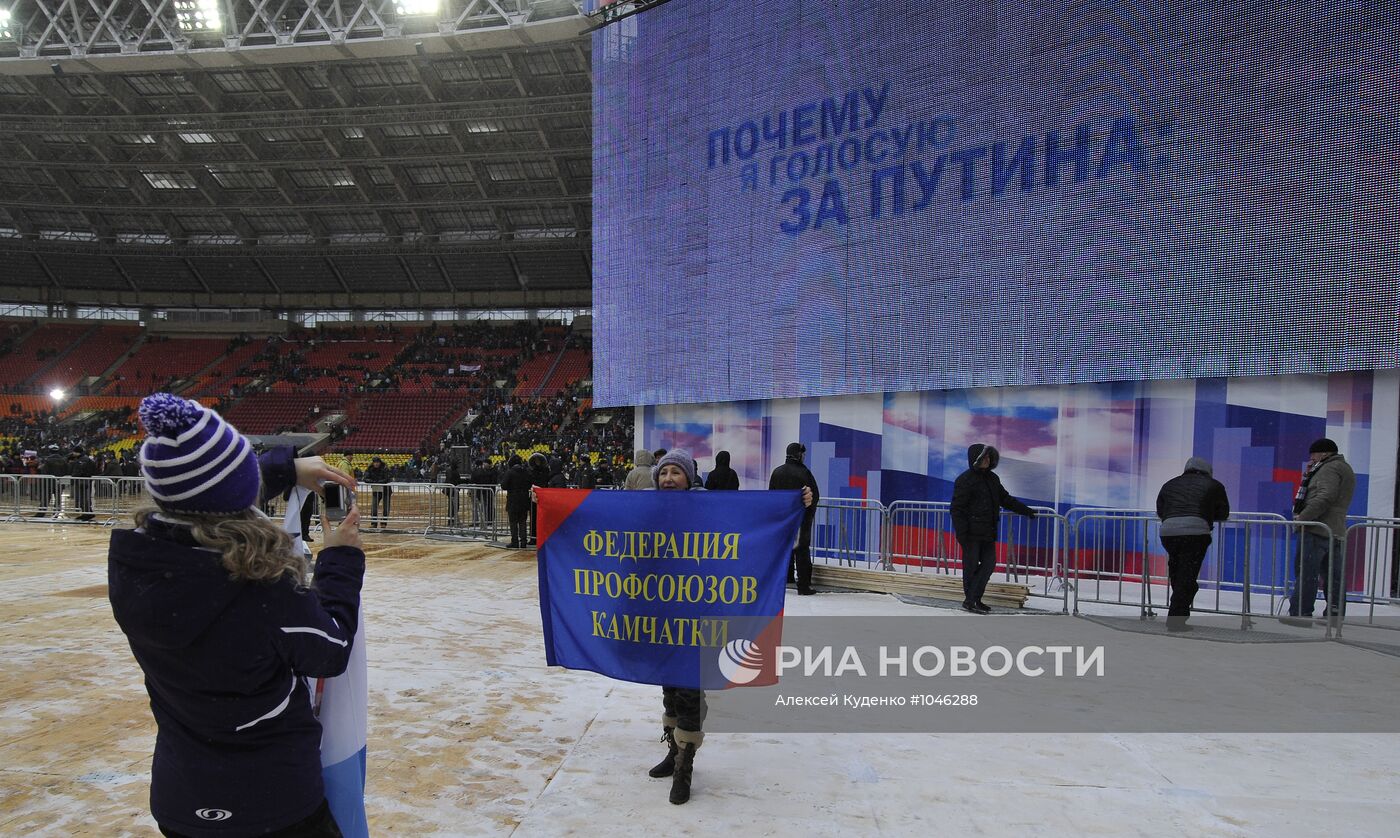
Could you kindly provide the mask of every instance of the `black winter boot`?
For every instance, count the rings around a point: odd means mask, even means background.
[[[696,752],[696,744],[688,743],[678,747],[678,756],[675,765],[672,788],[670,792],[669,799],[672,804],[680,805],[686,803],[690,797],[693,763]]]
[[[676,759],[679,750],[673,735],[673,727],[667,725],[663,730],[663,736],[661,741],[668,744],[668,753],[658,764],[649,770],[649,777],[660,778],[672,776],[674,772]]]

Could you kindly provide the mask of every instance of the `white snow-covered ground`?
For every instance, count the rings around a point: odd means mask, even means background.
[[[693,799],[681,808],[667,803],[669,781],[649,779],[645,770],[659,758],[659,689],[544,666],[533,553],[403,537],[367,536],[370,558],[365,590],[371,680],[368,809],[373,834],[390,836],[721,835],[1137,835],[1192,836],[1394,835],[1399,818],[1400,734],[1046,733],[710,733],[697,758]],[[0,658],[7,662],[0,711],[0,835],[154,835],[145,804],[153,730],[136,666],[105,600],[104,532],[94,529],[0,525]],[[902,615],[950,620],[1005,620],[907,604],[889,596],[848,593],[789,598],[786,615]],[[1348,648],[1345,655],[1374,655],[1379,667],[1394,659]]]

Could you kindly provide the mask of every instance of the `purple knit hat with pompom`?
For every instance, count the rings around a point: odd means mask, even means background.
[[[147,490],[158,506],[169,511],[221,515],[236,514],[256,505],[260,482],[258,462],[250,442],[215,413],[196,402],[167,393],[156,393],[142,400],[138,413],[148,436],[140,450],[140,463]]]

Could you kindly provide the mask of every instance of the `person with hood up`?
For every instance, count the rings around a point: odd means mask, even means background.
[[[1203,458],[1193,456],[1187,460],[1183,473],[1163,484],[1156,501],[1156,511],[1161,523],[1159,531],[1160,539],[1168,554],[1168,565],[1171,593],[1166,627],[1170,631],[1190,630],[1186,622],[1199,587],[1197,579],[1212,538],[1211,533],[1215,523],[1228,519],[1230,512],[1228,496],[1223,484],[1213,478],[1211,464]]]
[[[668,754],[647,773],[654,778],[673,777],[669,799],[675,805],[685,804],[690,798],[695,753],[704,741],[703,724],[708,710],[704,690],[663,686],[663,742],[668,745]],[[688,451],[672,449],[661,457],[652,470],[652,488],[663,491],[704,491],[698,480],[694,461]],[[809,508],[816,502],[811,489],[803,488],[803,503]]]
[[[524,461],[517,453],[510,457],[505,475],[501,481],[501,487],[506,493],[506,509],[511,536],[508,549],[528,548],[528,521],[531,505],[531,478],[524,465]]]
[[[965,597],[962,606],[964,611],[987,614],[992,610],[981,601],[996,565],[996,541],[1001,508],[1006,509],[1030,518],[1036,517],[1035,510],[1008,494],[994,470],[999,462],[999,453],[995,447],[985,444],[973,444],[968,450],[969,468],[955,479],[950,511],[955,534],[963,553],[963,584]]]
[[[292,448],[275,449],[257,458],[248,439],[199,403],[160,392],[142,401],[138,414],[148,434],[140,453],[142,476],[155,505],[135,512],[136,528],[112,531],[109,554],[109,596],[114,615],[143,673],[157,732],[151,768],[150,807],[161,833],[167,836],[238,836],[264,834],[331,837],[341,835],[325,799],[320,757],[321,727],[314,714],[307,678],[334,677],[345,670],[355,638],[365,557],[359,545],[358,512],[352,510],[338,528],[328,531],[309,586],[306,559],[286,531],[257,511],[260,480],[269,494],[295,484],[317,491],[323,481],[333,481],[353,492],[354,480],[315,457],[295,460]]]
[[[814,593],[811,587],[812,567],[810,547],[817,504],[821,497],[814,475],[802,462],[806,449],[801,442],[793,442],[786,447],[786,463],[777,467],[770,476],[769,490],[810,489],[814,501],[806,508],[790,563],[788,582],[796,584],[798,595],[810,595]]]
[[[730,467],[731,456],[729,451],[721,451],[716,454],[715,461],[715,467],[710,473],[705,482],[705,489],[710,490],[738,490],[741,485],[736,471]]]
[[[640,449],[635,452],[634,458],[635,466],[628,473],[623,484],[623,488],[629,490],[649,489],[653,485],[652,476],[653,465],[655,460],[651,451]]]

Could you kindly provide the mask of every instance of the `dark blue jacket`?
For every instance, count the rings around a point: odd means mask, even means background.
[[[319,554],[311,587],[299,589],[286,578],[270,584],[230,580],[216,552],[198,547],[188,528],[152,518],[145,530],[114,530],[109,553],[109,594],[114,613],[143,672],[158,730],[152,766],[151,809],[156,821],[166,829],[193,836],[252,835],[285,827],[312,814],[324,798],[319,755],[321,729],[312,712],[306,677],[330,677],[345,671],[357,622],[365,555],[358,548],[330,547]],[[292,469],[284,452],[262,457],[266,493],[280,491]]]

